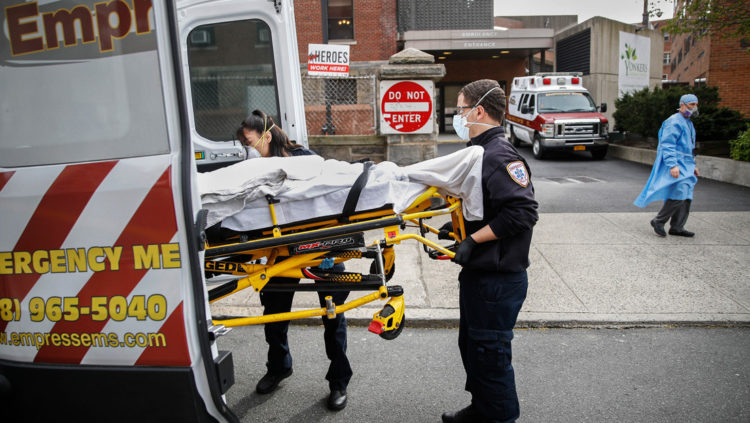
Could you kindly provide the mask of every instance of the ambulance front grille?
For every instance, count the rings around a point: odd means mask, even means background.
[[[556,123],[556,137],[577,137],[595,135],[599,134],[599,123]]]

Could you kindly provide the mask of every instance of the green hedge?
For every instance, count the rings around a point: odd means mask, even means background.
[[[746,161],[750,162],[750,124],[748,124],[746,130],[742,132],[738,138],[734,140],[729,140],[730,148],[730,157],[735,160]]]
[[[652,91],[645,89],[625,96],[615,101],[616,110],[613,115],[616,122],[615,130],[631,132],[648,137],[656,137],[663,121],[678,110],[680,97],[687,93],[694,93],[699,99],[699,116],[693,119],[698,141],[724,141],[735,139],[740,131],[745,128],[747,120],[737,111],[724,107],[718,107],[719,97],[717,87],[697,86],[693,87],[676,86],[665,89],[656,88]]]

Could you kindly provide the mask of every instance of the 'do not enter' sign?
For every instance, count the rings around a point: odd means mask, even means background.
[[[386,134],[413,134],[432,133],[434,129],[433,108],[432,94],[434,90],[433,80],[419,80],[409,81],[380,81],[380,132]]]

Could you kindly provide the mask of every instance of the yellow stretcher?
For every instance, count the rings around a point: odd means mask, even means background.
[[[403,290],[400,286],[387,284],[395,272],[395,255],[393,246],[406,239],[414,239],[423,244],[424,251],[433,259],[453,259],[453,246],[443,247],[426,238],[427,233],[439,234],[438,230],[426,224],[424,220],[436,216],[450,214],[454,230],[449,236],[458,243],[465,235],[460,199],[439,194],[437,188],[431,186],[423,193],[402,213],[396,213],[390,208],[361,212],[348,216],[296,223],[283,227],[277,225],[273,198],[267,197],[273,227],[249,233],[234,233],[217,241],[210,238],[206,241],[205,268],[206,273],[235,275],[241,278],[227,282],[209,290],[209,301],[214,302],[250,287],[255,291],[373,291],[366,295],[342,304],[334,304],[330,296],[326,297],[326,306],[321,308],[257,316],[213,320],[213,324],[229,327],[251,325],[321,316],[332,317],[376,300],[388,300],[384,307],[374,315],[369,330],[386,339],[395,339],[404,327],[404,309]],[[370,274],[322,270],[319,265],[344,262],[352,259],[371,259]],[[293,284],[269,283],[273,277],[309,279],[315,283]],[[366,246],[364,232],[383,229],[384,238]],[[402,232],[409,222],[419,227],[419,234]]]

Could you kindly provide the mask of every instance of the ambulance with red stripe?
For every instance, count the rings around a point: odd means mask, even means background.
[[[609,124],[607,118],[600,113],[606,112],[606,102],[597,107],[588,90],[583,87],[581,73],[539,73],[533,76],[518,77],[514,78],[509,93],[506,114],[506,135],[516,147],[523,143],[531,143],[534,156],[539,159],[544,158],[549,151],[557,150],[580,151],[589,151],[594,159],[603,159],[607,153]]]
[[[260,0],[3,0],[0,11],[4,30],[0,36],[0,421],[165,422],[237,421],[222,397],[234,380],[231,352],[219,351],[215,342],[225,329],[212,325],[204,280],[199,197],[196,188],[196,166],[217,152],[202,150],[197,141],[223,143],[252,108],[266,109],[301,144],[305,132],[293,7],[291,2]]]

